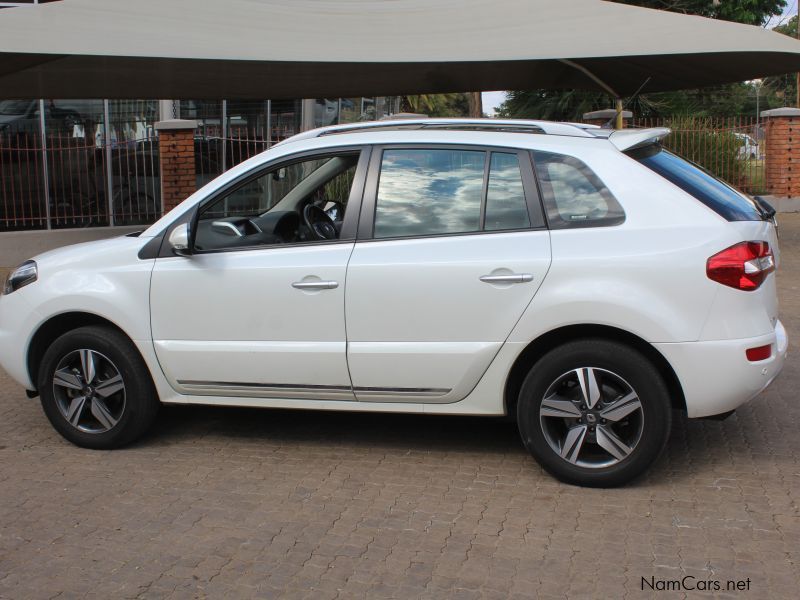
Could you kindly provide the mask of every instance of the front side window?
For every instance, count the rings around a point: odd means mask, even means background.
[[[373,236],[378,239],[398,237],[423,236],[524,229],[531,227],[519,156],[513,152],[496,152],[480,150],[440,149],[386,149],[383,154],[377,193]]]
[[[360,154],[356,152],[336,156],[314,157],[269,170],[244,182],[228,193],[214,199],[200,210],[195,237],[195,249],[202,252],[242,247],[335,240],[339,239]]]
[[[551,228],[587,227],[616,225],[622,223],[625,218],[624,211],[612,194],[591,169],[577,158],[553,153],[535,151],[534,158],[537,175]]]

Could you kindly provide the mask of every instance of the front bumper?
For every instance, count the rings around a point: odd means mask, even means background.
[[[31,308],[26,300],[26,289],[24,288],[9,295],[0,296],[0,365],[14,380],[30,391],[35,387],[29,376],[27,362],[27,352],[33,332],[37,329],[42,320],[38,312]]]
[[[711,416],[731,411],[753,398],[766,388],[781,371],[785,362],[788,348],[788,338],[784,327],[780,321],[776,321],[774,331],[767,335],[745,339],[653,344],[665,357],[674,369],[683,389],[688,414],[691,418]],[[769,359],[755,362],[748,361],[745,354],[746,349],[767,345],[772,344],[772,354]]]

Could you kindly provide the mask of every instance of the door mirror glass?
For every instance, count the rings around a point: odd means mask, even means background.
[[[169,235],[168,242],[174,254],[180,256],[188,256],[191,254],[190,247],[189,223],[181,223],[175,227]]]

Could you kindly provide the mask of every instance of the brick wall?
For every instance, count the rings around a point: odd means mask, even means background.
[[[196,191],[194,136],[197,125],[196,121],[186,120],[174,120],[157,123],[156,128],[159,133],[160,166],[163,208],[165,213],[172,209]]]
[[[791,197],[800,196],[800,109],[792,108],[781,108],[762,112],[762,116],[765,120],[765,154],[766,158],[765,173],[765,186],[770,195],[781,197]]]

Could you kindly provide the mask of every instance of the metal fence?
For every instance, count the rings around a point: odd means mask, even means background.
[[[154,100],[107,101],[0,100],[0,232],[13,230],[147,224],[161,217],[159,150],[154,124],[158,119],[158,102]],[[298,100],[274,101],[181,101],[179,115],[199,121],[195,141],[196,184],[199,188],[221,173],[307,127],[374,119],[399,110],[398,98],[347,98],[310,101],[312,108]],[[765,147],[763,129],[756,118],[719,118],[673,117],[635,120],[633,127],[669,127],[674,131],[665,141],[666,146],[749,194],[765,193]]]
[[[153,100],[0,100],[0,231],[32,229],[148,224],[161,216],[159,149],[154,125],[159,115],[159,101]],[[178,102],[173,116],[198,120],[198,129],[195,138],[197,186],[201,186],[231,167],[306,128],[373,119],[399,111],[399,97],[310,99],[308,100],[220,101],[186,100]]]
[[[765,151],[764,128],[756,117],[687,117],[677,116],[657,119],[638,119],[634,121],[634,127],[668,127],[674,131],[665,139],[664,145],[676,153],[694,162],[735,187],[751,195],[765,194]]]
[[[153,222],[161,213],[158,144],[153,127],[157,112],[156,101],[106,101],[10,100],[0,102],[0,231],[49,228],[68,228],[107,225],[131,225]]]

